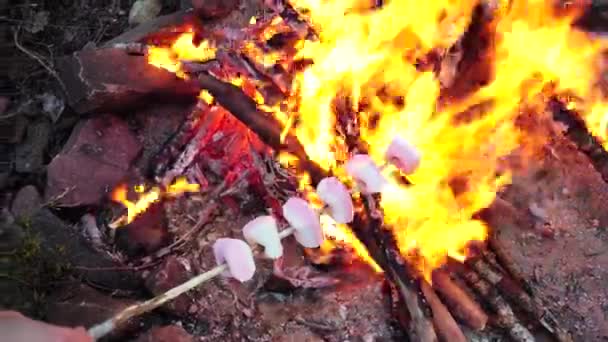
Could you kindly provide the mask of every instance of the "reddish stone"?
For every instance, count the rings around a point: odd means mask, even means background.
[[[154,296],[159,295],[172,288],[183,283],[191,278],[192,274],[188,260],[170,256],[146,279],[146,286]],[[176,298],[164,306],[165,309],[179,316],[188,317],[191,301],[187,293]]]
[[[57,63],[58,75],[66,86],[67,99],[70,105],[76,112],[81,113],[123,110],[145,101],[145,97],[160,96],[193,98],[198,92],[198,87],[178,78],[172,73],[153,66],[148,63],[145,56],[139,56],[129,55],[126,50],[117,48],[105,48],[101,49],[88,49],[77,52],[72,56],[60,58]]]
[[[194,338],[189,334],[181,327],[174,325],[170,325],[168,326],[158,327],[154,327],[141,337],[137,339],[137,342],[193,342]]]
[[[56,199],[55,203],[60,206],[70,206],[93,205],[97,204],[107,192],[111,191],[126,174],[131,164],[141,149],[141,145],[130,131],[126,123],[117,117],[109,115],[103,115],[82,122],[77,125],[61,153],[54,158],[48,167],[48,174],[46,194],[47,199]]]

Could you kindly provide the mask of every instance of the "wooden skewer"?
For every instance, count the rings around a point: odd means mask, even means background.
[[[92,327],[88,330],[88,334],[95,340],[100,339],[125,322],[134,317],[152,310],[177,297],[184,293],[217,276],[228,269],[228,264],[222,264],[187,281],[169,290],[164,293],[146,301],[132,305],[128,307],[116,315],[105,321]]]
[[[184,293],[218,276],[228,269],[228,265],[224,263],[210,270],[198,275],[183,283],[151,299],[128,307],[109,319],[88,329],[88,333],[95,340],[102,338],[121,325],[130,319],[137,316],[155,309],[167,302],[174,299]],[[287,237],[296,232],[292,226],[279,232],[280,239]]]

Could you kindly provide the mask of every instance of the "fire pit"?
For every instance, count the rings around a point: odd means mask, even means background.
[[[239,27],[201,22],[192,12],[176,13],[130,31],[100,47],[81,51],[60,60],[57,65],[71,107],[82,113],[136,111],[142,139],[131,137],[128,125],[114,116],[98,116],[78,126],[62,152],[49,163],[47,197],[59,206],[96,208],[80,224],[90,246],[111,253],[111,259],[143,279],[151,295],[88,325],[93,336],[119,335],[128,323],[159,307],[186,325],[188,332],[209,339],[285,340],[292,333],[297,340],[317,340],[310,332],[329,340],[379,340],[407,338],[412,341],[543,340],[592,340],[608,334],[595,312],[585,329],[569,319],[536,269],[523,265],[527,256],[539,264],[546,261],[541,250],[567,244],[517,245],[523,233],[529,241],[564,241],[554,217],[567,206],[570,190],[559,194],[542,186],[548,170],[575,170],[588,176],[583,183],[567,186],[576,190],[595,183],[604,195],[588,195],[600,202],[606,192],[605,115],[603,41],[578,27],[587,7],[585,3],[463,1],[424,5],[407,2],[299,1],[266,1],[264,10]],[[83,193],[79,188],[90,177],[104,177],[104,183]],[[84,157],[101,162],[75,171],[70,165]],[[112,151],[100,151],[84,137],[97,135]],[[546,182],[556,188],[565,180],[555,176]],[[121,156],[125,162],[116,166],[108,154]],[[572,239],[583,245],[591,240],[582,235]],[[161,130],[167,130],[166,137],[148,138]],[[75,267],[80,272],[91,272],[91,267]],[[603,252],[591,255],[598,264]],[[114,136],[128,137],[111,144]]]

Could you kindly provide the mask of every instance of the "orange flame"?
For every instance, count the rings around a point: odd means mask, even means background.
[[[179,36],[171,47],[160,47],[150,46],[147,51],[148,63],[157,67],[162,68],[175,73],[180,77],[185,77],[182,67],[182,61],[204,62],[215,58],[216,53],[216,49],[208,40],[202,40],[198,46],[193,45],[194,36],[194,32],[188,32]]]
[[[320,38],[315,41],[299,41],[295,58],[313,60],[309,66],[294,75],[290,96],[279,106],[265,107],[263,97],[257,93],[247,92],[262,107],[275,115],[285,126],[284,136],[288,131],[298,137],[311,160],[349,182],[342,165],[349,156],[344,137],[337,133],[336,98],[348,98],[359,123],[360,137],[369,147],[369,154],[379,165],[384,163],[384,152],[395,135],[400,135],[418,148],[422,155],[421,167],[407,179],[412,183],[406,187],[390,176],[396,170],[391,166],[384,170],[391,183],[389,190],[382,194],[380,205],[403,255],[417,262],[418,270],[428,278],[432,270],[444,264],[448,255],[463,260],[466,255],[465,246],[470,240],[486,240],[488,227],[473,215],[492,204],[499,189],[511,182],[512,169],[503,160],[517,151],[533,153],[538,144],[547,141],[545,136],[520,129],[516,122],[523,110],[532,111],[540,118],[544,115],[548,98],[566,93],[576,99],[571,106],[581,114],[591,132],[608,144],[608,104],[597,86],[599,71],[597,63],[605,44],[572,26],[578,17],[580,6],[567,13],[558,13],[552,2],[541,0],[522,0],[500,1],[491,24],[493,45],[489,58],[493,59],[491,81],[452,103],[439,100],[441,85],[433,72],[419,70],[416,63],[433,51],[444,51],[460,40],[470,23],[478,0],[386,1],[382,7],[372,9],[368,0],[291,0],[295,8],[306,15]],[[245,44],[243,49],[261,65],[286,62],[287,54],[261,52],[252,44]],[[278,159],[287,165],[294,157],[284,153]],[[347,231],[331,227],[326,230],[337,236]],[[233,80],[245,89],[244,80]]]
[[[128,199],[128,188],[126,184],[122,184],[116,187],[112,193],[111,198],[114,202],[121,203],[127,210],[127,214],[118,220],[116,224],[125,225],[131,223],[136,217],[146,211],[153,203],[157,202],[163,197],[176,197],[187,192],[196,192],[200,191],[200,184],[190,184],[184,177],[178,178],[164,190],[157,186],[155,186],[146,191],[144,185],[138,185],[134,186],[134,190],[138,194],[138,198],[135,202]]]

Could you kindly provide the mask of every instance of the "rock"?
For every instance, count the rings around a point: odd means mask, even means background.
[[[129,21],[128,19],[130,25],[138,25],[149,21],[155,18],[160,12],[162,8],[162,4],[160,0],[137,0],[133,4],[129,13]]]
[[[16,144],[22,141],[25,132],[28,124],[27,119],[24,115],[18,115],[5,119],[0,119],[0,143],[7,144]]]
[[[180,258],[170,255],[145,281],[146,286],[153,295],[159,295],[168,290],[190,279],[192,275],[192,271],[189,262],[185,259]],[[163,306],[167,310],[179,316],[188,317],[191,300],[188,293],[185,293]]]
[[[66,207],[97,204],[107,192],[111,191],[115,185],[125,177],[130,166],[141,150],[141,145],[124,121],[112,115],[102,115],[79,123],[74,129],[62,152],[53,159],[48,168],[46,195],[47,200],[53,200],[55,205]]]
[[[180,0],[180,9],[183,10],[187,10],[192,8],[193,7],[192,0]]]
[[[104,42],[101,46],[101,48],[111,48],[118,44],[124,44],[129,43],[142,42],[151,36],[155,36],[164,31],[180,31],[175,28],[181,26],[185,23],[190,23],[198,26],[200,24],[193,14],[187,11],[178,11],[168,15],[160,16],[139,25],[108,41]]]
[[[5,252],[9,253],[19,247],[23,239],[24,234],[22,228],[16,224],[13,216],[8,210],[4,209],[5,210],[0,211],[0,252]]]
[[[13,171],[14,161],[14,149],[12,145],[0,144],[0,189],[7,187],[11,173]]]
[[[82,113],[124,110],[136,106],[147,97],[152,98],[160,96],[170,97],[173,101],[181,97],[190,99],[196,96],[198,92],[197,87],[192,83],[186,82],[178,78],[172,73],[148,64],[145,56],[139,56],[129,55],[124,49],[116,48],[94,48],[77,52],[72,55],[58,59],[57,68],[59,76],[65,85],[68,102],[77,113]]]
[[[41,197],[38,191],[35,186],[31,185],[27,185],[19,190],[16,195],[12,203],[11,208],[11,212],[14,217],[18,220],[25,220],[32,216],[40,207],[42,203]]]
[[[16,146],[15,170],[20,173],[34,173],[40,171],[44,163],[44,157],[49,141],[51,130],[50,122],[46,119],[42,119],[29,124],[25,140],[20,144]]]
[[[170,326],[156,327],[152,328],[146,333],[142,336],[137,339],[136,342],[191,342],[195,341],[194,337],[186,332],[182,327],[174,325],[168,325]]]
[[[5,113],[9,107],[10,103],[10,99],[8,97],[4,96],[0,96],[0,115]]]
[[[236,9],[240,3],[240,0],[192,0],[192,5],[196,14],[206,19],[214,19],[226,16]]]
[[[88,282],[104,288],[139,291],[142,284],[141,279],[131,270],[125,269],[123,265],[113,260],[107,255],[94,250],[76,230],[69,226],[47,209],[40,209],[31,219],[29,226],[32,236],[36,236],[39,242],[41,257],[58,265],[65,265],[78,276]]]
[[[67,286],[53,293],[47,300],[47,315],[49,323],[63,326],[74,327],[82,327],[89,328],[94,325],[102,322],[129,306],[135,303],[133,300],[113,298],[83,284],[75,286]],[[141,317],[135,317],[125,325],[121,326],[109,336],[113,338],[118,338],[137,329],[142,319]]]

